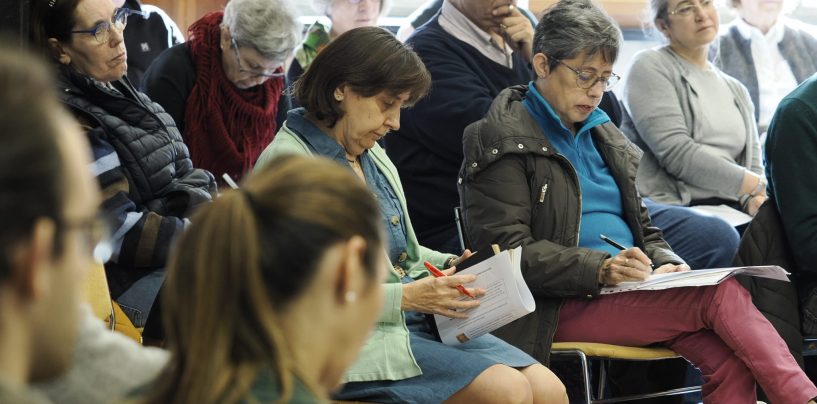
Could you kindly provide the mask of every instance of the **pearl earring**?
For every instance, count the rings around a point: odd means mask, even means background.
[[[357,295],[356,293],[352,291],[348,291],[345,295],[345,300],[347,303],[351,303],[357,300]]]

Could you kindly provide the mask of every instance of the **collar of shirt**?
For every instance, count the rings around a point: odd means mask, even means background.
[[[492,39],[490,34],[484,31],[471,21],[461,12],[448,1],[444,1],[441,9],[441,13],[438,21],[442,29],[449,33],[457,39],[470,45],[479,51],[485,57],[501,65],[509,68],[513,68],[512,48],[506,43],[501,47]]]
[[[742,37],[748,40],[754,40],[763,39],[768,45],[776,45],[783,39],[784,33],[784,25],[781,17],[777,21],[769,30],[765,35],[757,28],[748,24],[741,18],[735,18],[735,25]]]
[[[528,110],[537,120],[542,127],[543,131],[550,136],[554,134],[570,138],[572,142],[574,137],[571,131],[567,128],[547,101],[538,91],[534,83],[530,81],[525,101],[523,103]],[[611,121],[608,115],[601,108],[596,107],[578,130],[576,138],[590,132],[592,128]]]
[[[286,126],[301,137],[315,154],[330,158],[340,163],[345,166],[348,166],[345,151],[341,145],[331,137],[311,122],[305,118],[306,111],[303,107],[291,110],[287,114]]]

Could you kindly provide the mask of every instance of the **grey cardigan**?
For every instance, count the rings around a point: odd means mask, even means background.
[[[737,79],[747,87],[754,106],[759,105],[759,86],[751,50],[751,41],[743,37],[736,26],[732,26],[727,31],[719,36],[719,46],[713,46],[710,51],[710,59],[725,73]],[[783,57],[788,63],[797,82],[801,83],[817,71],[817,38],[806,31],[787,25],[784,28],[784,35],[778,47]],[[755,119],[758,120],[758,111],[755,111]]]
[[[657,202],[676,205],[687,205],[691,202],[690,185],[712,191],[713,196],[730,200],[737,200],[740,187],[740,181],[746,170],[762,176],[763,172],[760,146],[751,102],[746,88],[734,78],[719,72],[734,95],[734,100],[723,100],[735,103],[744,118],[746,131],[744,152],[736,159],[737,164],[710,154],[695,140],[704,137],[701,117],[704,113],[717,115],[718,111],[702,111],[698,99],[698,94],[687,78],[689,70],[679,57],[667,46],[641,51],[635,56],[624,91],[624,102],[630,116],[625,115],[622,130],[644,153],[637,176],[637,186],[642,195],[650,198]]]

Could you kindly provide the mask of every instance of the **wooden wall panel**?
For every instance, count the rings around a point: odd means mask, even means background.
[[[180,27],[185,34],[188,26],[207,12],[223,8],[228,0],[146,0],[145,3],[157,5],[168,13]],[[641,19],[647,4],[646,0],[597,0],[608,13],[619,22],[622,28],[641,28]],[[531,10],[538,13],[542,11],[550,5],[556,2],[556,0],[529,0]]]
[[[4,0],[0,2],[0,34],[4,39],[12,42],[14,46],[25,47],[28,41],[30,0]]]
[[[619,24],[623,28],[640,28],[647,4],[647,0],[596,0]],[[544,10],[549,6],[556,2],[556,0],[530,0],[530,9],[535,12],[538,13]]]
[[[177,24],[185,35],[190,24],[191,24],[208,12],[216,10],[222,9],[228,0],[148,0],[143,3],[153,4],[163,9]]]

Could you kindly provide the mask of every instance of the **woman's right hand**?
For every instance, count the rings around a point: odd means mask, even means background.
[[[476,275],[455,275],[455,267],[442,271],[449,276],[437,278],[431,276],[403,285],[401,309],[405,311],[416,311],[424,313],[438,314],[453,318],[467,318],[465,311],[479,306],[479,300],[459,300],[463,295],[456,289],[456,285],[464,285],[472,282],[476,279]],[[485,290],[481,288],[466,288],[475,297],[484,296]]]
[[[616,256],[606,259],[599,270],[598,281],[601,284],[612,286],[616,285],[622,282],[628,282],[643,281],[649,276],[652,271],[651,266],[651,260],[637,246],[620,252]]]
[[[762,205],[768,198],[764,195],[757,195],[749,200],[746,205],[746,213],[751,216],[754,217],[757,213],[759,209]]]
[[[739,191],[739,195],[748,195],[750,194],[766,196],[766,184],[763,180],[761,176],[750,171],[746,171]]]

